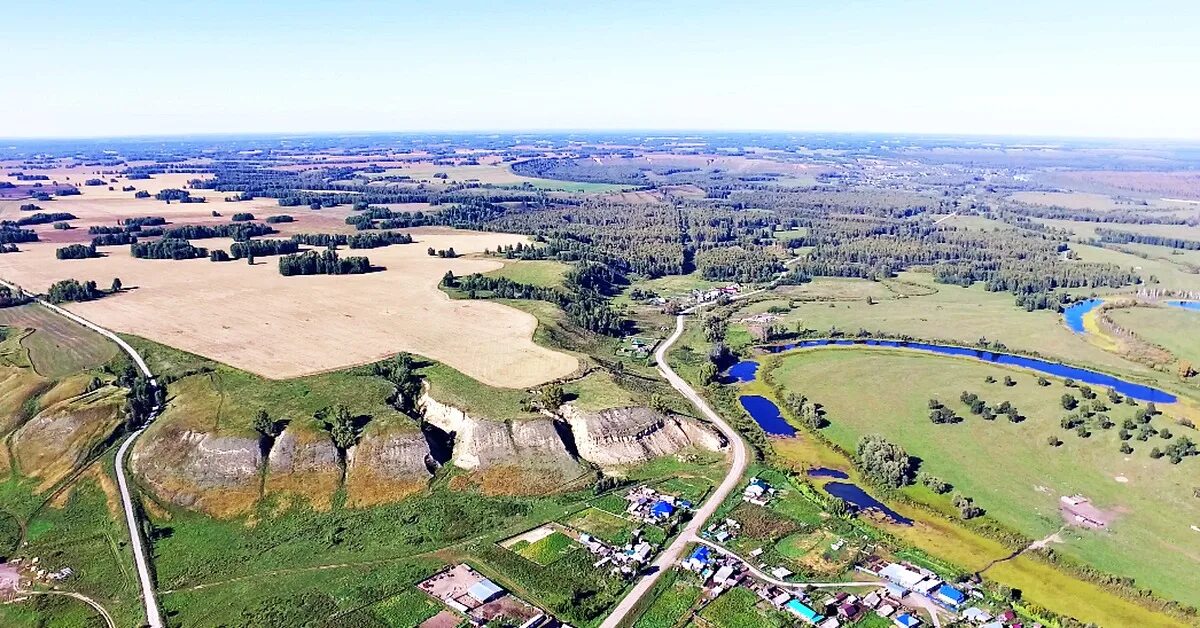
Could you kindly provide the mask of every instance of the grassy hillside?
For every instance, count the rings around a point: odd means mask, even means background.
[[[1166,349],[1182,359],[1189,360],[1195,365],[1200,365],[1200,313],[1180,308],[1164,307],[1159,308],[1137,307],[1110,310],[1109,315],[1112,320],[1122,327],[1133,332],[1143,339]]]

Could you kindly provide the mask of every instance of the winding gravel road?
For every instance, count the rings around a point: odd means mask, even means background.
[[[163,623],[144,544],[125,470],[125,460],[128,450],[134,441],[145,429],[144,425],[124,439],[118,450],[115,461],[115,470],[139,580],[147,625],[151,628],[163,628]],[[155,389],[158,385],[146,363],[134,348],[114,333],[58,306],[41,299],[36,299],[38,304],[111,340],[127,353]],[[8,282],[0,281],[4,285],[17,292],[35,296]],[[160,409],[156,405],[147,420],[146,425],[156,417]]]
[[[678,391],[707,419],[718,428],[729,443],[733,454],[732,465],[725,478],[704,504],[700,506],[675,540],[658,555],[648,573],[641,578],[602,623],[600,628],[615,628],[626,625],[633,619],[629,615],[643,597],[649,593],[662,574],[681,559],[685,547],[699,539],[698,533],[728,495],[739,487],[748,464],[748,450],[744,442],[734,429],[712,410],[699,394],[668,365],[666,355],[671,346],[677,341],[684,331],[685,315],[681,314],[676,319],[676,328],[673,334],[656,349],[655,358],[658,368],[667,381]]]

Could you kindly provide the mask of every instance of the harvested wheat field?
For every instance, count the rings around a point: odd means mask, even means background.
[[[500,269],[501,262],[483,259],[444,259],[427,256],[427,247],[470,253],[525,241],[524,236],[439,229],[413,229],[416,243],[345,253],[368,256],[373,264],[387,269],[363,275],[283,277],[278,271],[276,258],[264,257],[252,266],[240,261],[217,263],[204,259],[182,261],[133,259],[125,247],[105,247],[106,258],[79,260],[55,260],[55,243],[25,244],[20,252],[0,255],[0,276],[35,292],[44,292],[52,282],[66,278],[91,279],[106,287],[117,276],[130,290],[95,301],[68,305],[69,309],[105,327],[167,344],[270,378],[283,379],[369,363],[405,350],[441,361],[483,383],[499,387],[530,387],[571,373],[579,366],[575,357],[533,344],[532,337],[538,321],[531,315],[491,301],[450,300],[436,285],[448,269],[459,275]],[[230,240],[195,240],[197,246],[228,249]]]

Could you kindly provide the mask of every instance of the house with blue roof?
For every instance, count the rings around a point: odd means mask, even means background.
[[[900,628],[914,628],[921,623],[919,619],[908,613],[903,613],[893,618],[893,623]]]
[[[811,624],[816,624],[824,620],[824,617],[815,610],[809,607],[796,599],[792,599],[784,605],[785,610],[790,612]]]
[[[966,595],[962,592],[948,584],[942,584],[936,591],[934,595],[935,600],[954,609],[956,609],[966,601]]]
[[[666,518],[671,516],[675,511],[675,506],[667,501],[660,499],[653,504],[651,508],[651,514],[657,518]]]
[[[709,565],[711,560],[708,546],[701,545],[695,549],[689,557],[682,562],[683,566],[693,572],[699,572]]]

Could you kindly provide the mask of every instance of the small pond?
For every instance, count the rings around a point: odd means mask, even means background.
[[[796,431],[783,417],[777,406],[770,400],[758,395],[744,395],[738,398],[743,407],[768,435],[788,437],[795,436]]]
[[[867,493],[857,485],[852,483],[835,481],[826,483],[823,488],[828,493],[845,501],[860,510],[872,510],[882,513],[895,523],[903,525],[912,525],[913,521],[890,509],[884,504]]]
[[[849,475],[843,471],[830,468],[818,467],[807,470],[807,475],[811,477],[826,477],[838,479],[848,479]]]
[[[744,383],[754,381],[759,367],[759,363],[752,360],[745,360],[737,363],[730,367],[723,376],[723,383]]]

